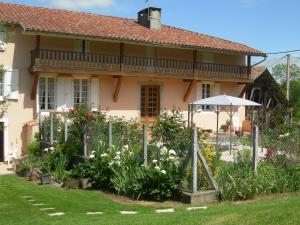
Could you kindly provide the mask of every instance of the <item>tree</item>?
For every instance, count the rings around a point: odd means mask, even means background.
[[[272,68],[272,72],[273,76],[276,80],[278,83],[282,84],[286,82],[286,77],[287,65],[285,64],[277,64]],[[291,67],[291,71],[290,76],[291,74],[291,80],[295,80],[300,79],[300,67],[298,65],[294,64],[292,64]]]
[[[290,103],[293,109],[293,116],[294,120],[299,121],[300,119],[300,66],[296,65],[297,64],[292,64],[291,67],[291,74],[290,72],[291,77],[290,88]],[[286,75],[287,65],[285,64],[276,64],[272,69],[273,75],[277,82],[278,82],[281,89],[283,93],[286,93]]]

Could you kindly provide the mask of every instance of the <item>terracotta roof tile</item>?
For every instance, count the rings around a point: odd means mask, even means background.
[[[169,26],[163,25],[161,30],[152,30],[138,24],[136,20],[132,19],[107,16],[63,10],[29,6],[6,3],[0,3],[0,21],[7,23],[20,24],[25,31],[38,31],[65,34],[69,34],[89,37],[113,39],[121,40],[125,41],[142,42],[148,43],[191,47],[226,51],[252,55],[265,56],[265,53],[242,44],[237,43],[206,35],[193,32]]]

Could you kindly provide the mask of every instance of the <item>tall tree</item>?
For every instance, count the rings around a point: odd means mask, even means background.
[[[292,64],[291,67],[291,74],[290,72],[291,77],[290,88],[291,86],[290,93],[290,103],[293,108],[293,116],[294,120],[300,121],[300,66],[296,65],[297,64]],[[277,82],[278,82],[281,89],[283,93],[286,93],[286,77],[287,65],[285,64],[276,64],[272,69],[272,73]]]

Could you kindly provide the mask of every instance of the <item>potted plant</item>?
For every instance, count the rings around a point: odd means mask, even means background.
[[[41,170],[40,179],[41,185],[43,185],[50,184],[51,182],[51,157],[48,153],[46,156],[45,154],[41,165]]]

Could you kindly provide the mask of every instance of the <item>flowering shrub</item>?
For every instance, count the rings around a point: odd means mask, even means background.
[[[141,157],[141,151],[138,145],[113,146],[109,148],[103,142],[99,142],[99,148],[95,151],[91,152],[89,159],[85,163],[78,165],[73,169],[71,174],[73,177],[80,178],[86,177],[90,178],[93,187],[102,190],[113,190],[120,194],[136,199],[149,199],[159,201],[170,198],[179,192],[179,186],[180,182],[178,165],[179,161],[176,152],[173,150],[169,150],[164,147],[160,149],[159,153],[160,157],[154,160],[148,165],[143,165]]]

